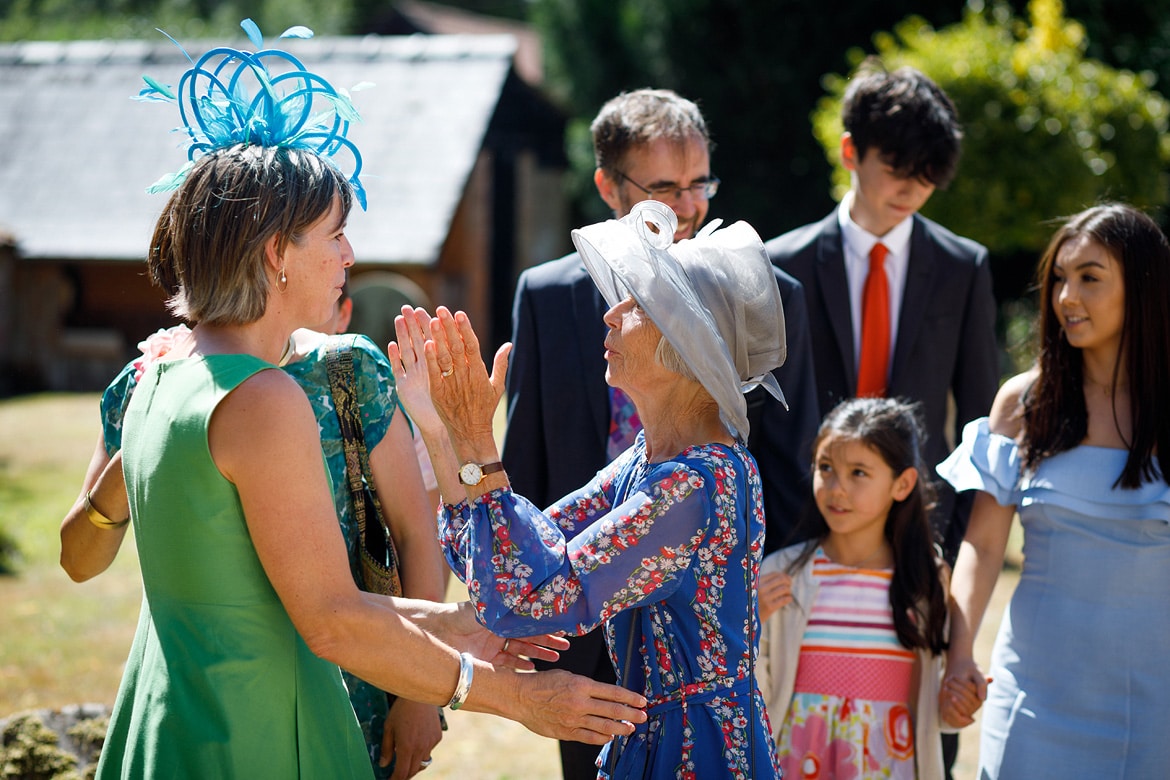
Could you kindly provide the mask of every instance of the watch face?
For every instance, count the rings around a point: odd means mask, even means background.
[[[459,471],[459,476],[462,483],[466,485],[474,485],[479,483],[483,478],[483,473],[481,467],[475,463],[467,463],[462,466]]]

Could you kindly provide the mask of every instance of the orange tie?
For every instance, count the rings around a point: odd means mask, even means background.
[[[863,292],[862,307],[861,342],[857,392],[858,397],[880,397],[885,395],[890,347],[889,292],[888,281],[883,267],[888,250],[882,243],[876,243],[870,253],[870,265]]]

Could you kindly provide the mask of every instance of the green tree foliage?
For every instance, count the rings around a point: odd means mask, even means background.
[[[888,28],[917,8],[937,25],[959,20],[954,1],[890,0],[880,3],[860,3],[853,0],[533,0],[532,19],[544,37],[548,87],[573,118],[567,142],[579,204],[578,222],[608,216],[590,182],[594,164],[587,126],[602,104],[621,91],[644,87],[668,87],[697,102],[707,117],[716,146],[712,169],[725,183],[711,206],[711,216],[749,220],[765,238],[822,216],[833,206],[828,193],[829,167],[811,131],[809,115],[823,92],[820,75],[849,67],[844,53],[851,47],[867,45],[874,31]]]
[[[1154,74],[1117,70],[1084,56],[1087,44],[1082,26],[1063,17],[1060,0],[1031,0],[1031,25],[1016,19],[1004,5],[985,13],[970,9],[961,22],[937,31],[920,18],[909,18],[873,40],[886,67],[913,66],[930,75],[956,102],[966,133],[958,176],[948,191],[936,193],[922,211],[959,233],[976,238],[1001,255],[1024,252],[1033,256],[1048,242],[1054,218],[1071,214],[1104,198],[1120,199],[1153,211],[1167,202],[1165,166],[1170,159],[1170,139],[1167,135],[1170,104],[1152,88]],[[847,79],[837,74],[826,78],[829,95],[821,100],[814,115],[815,132],[829,158],[835,161],[839,153],[840,103]],[[837,167],[833,185],[838,194],[848,188],[848,174]],[[856,64],[864,55],[857,49],[849,55]]]
[[[1082,24],[1087,34],[1086,55],[1114,66],[1135,71],[1150,71],[1157,74],[1159,88],[1164,92],[1170,84],[1170,0],[1143,0],[1139,2],[1119,2],[1115,0],[1065,0],[1066,15]],[[1024,14],[1027,6],[1026,0],[1012,0],[1011,7],[1019,14]]]

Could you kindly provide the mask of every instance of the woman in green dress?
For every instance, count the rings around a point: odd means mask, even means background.
[[[397,554],[404,596],[434,601],[444,601],[446,570],[435,535],[435,502],[429,504],[407,419],[399,404],[390,366],[381,351],[366,336],[344,335],[331,339],[324,332],[302,329],[295,331],[279,366],[299,384],[312,405],[333,489],[334,502],[355,583],[362,588],[359,527],[352,504],[340,424],[330,387],[326,357],[330,345],[338,341],[351,349],[355,397],[360,407],[364,439],[369,455],[370,471]],[[343,679],[362,732],[376,778],[402,780],[426,762],[442,737],[439,709],[392,696],[344,670]],[[173,359],[189,356],[194,345],[190,330],[183,324],[153,334],[139,345],[144,354],[127,364],[104,391],[101,404],[103,429],[89,471],[98,474],[121,448],[123,423],[134,390],[150,364],[162,358]],[[70,576],[79,582],[101,573],[113,560],[118,548],[106,546],[109,556],[98,559],[85,555],[61,559]],[[93,528],[79,503],[62,524],[62,553],[75,551],[68,534]],[[121,540],[125,534],[113,531],[108,536]],[[328,322],[320,331],[335,329]]]

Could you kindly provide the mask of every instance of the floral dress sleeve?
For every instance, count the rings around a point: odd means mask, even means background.
[[[388,360],[370,338],[364,335],[355,335],[353,339],[353,359],[362,419],[363,431],[367,446],[371,450],[379,444],[387,433],[394,416],[400,408],[391,368]]]
[[[711,513],[709,489],[714,480],[702,467],[685,459],[648,465],[643,456],[624,459],[599,473],[587,486],[563,499],[545,513],[507,488],[446,508],[440,515],[440,534],[449,563],[467,586],[481,623],[502,636],[516,636],[561,630],[583,635],[617,612],[664,599],[677,589],[708,529]]]

